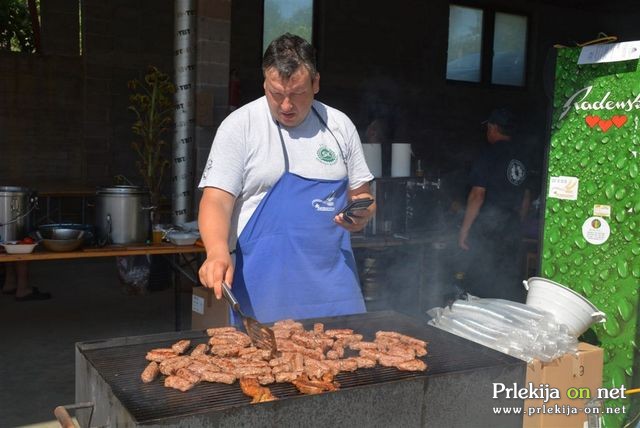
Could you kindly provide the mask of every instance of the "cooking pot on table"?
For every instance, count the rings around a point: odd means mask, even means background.
[[[29,214],[36,206],[36,199],[33,195],[32,191],[24,187],[6,186],[0,186],[0,242],[7,242],[22,239],[28,230],[29,222]]]
[[[143,243],[148,239],[150,226],[150,210],[154,208],[150,206],[150,192],[145,188],[138,186],[119,185],[107,187],[98,187],[96,194],[96,225],[98,240],[101,244],[118,244]]]

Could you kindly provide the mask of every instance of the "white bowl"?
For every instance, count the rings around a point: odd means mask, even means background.
[[[565,286],[545,278],[533,277],[522,283],[528,291],[526,302],[527,305],[552,313],[558,322],[566,325],[569,329],[569,333],[575,337],[579,336],[587,330],[592,324],[606,321],[606,314],[598,310],[590,301],[580,294],[573,290]]]
[[[32,253],[34,249],[39,243],[29,244],[21,244],[17,241],[9,241],[1,244],[5,249],[8,254],[25,254]]]
[[[172,231],[167,234],[166,237],[169,241],[175,245],[193,245],[200,235],[189,232],[178,232]]]

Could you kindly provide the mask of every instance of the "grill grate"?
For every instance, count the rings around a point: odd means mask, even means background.
[[[108,346],[98,349],[84,349],[80,343],[79,350],[110,387],[116,397],[138,423],[147,423],[173,417],[227,410],[234,407],[250,405],[250,398],[243,394],[237,382],[231,385],[202,382],[188,392],[184,393],[163,386],[163,376],[148,384],[142,383],[139,376],[148,362],[144,358],[147,351],[153,348],[168,347],[177,340],[173,337],[169,340],[151,339],[143,343],[128,344],[120,346]],[[355,388],[455,372],[512,364],[516,359],[454,336],[405,316],[392,312],[372,313],[314,320],[324,322],[326,328],[351,328],[364,335],[364,340],[373,340],[377,330],[393,330],[428,341],[428,355],[422,359],[428,364],[427,372],[405,372],[392,368],[378,366],[370,369],[361,369],[351,373],[340,373],[336,378],[342,389]],[[280,399],[302,396],[292,384],[285,383],[269,385],[274,395]],[[203,333],[199,335],[191,331],[190,336],[193,345],[206,342],[207,336]],[[314,321],[309,321],[304,327],[311,328]]]

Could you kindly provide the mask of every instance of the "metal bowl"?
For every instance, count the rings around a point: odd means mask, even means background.
[[[42,243],[45,249],[55,252],[64,252],[73,251],[81,247],[83,243],[82,237],[77,239],[43,239]]]
[[[84,231],[83,239],[85,247],[95,245],[95,226],[88,224],[62,223],[50,224],[41,225],[37,228],[42,238],[51,239],[68,239],[74,236],[71,232],[64,232],[62,237],[59,234],[58,230],[67,230]],[[66,234],[72,235],[70,237]]]
[[[81,239],[84,235],[84,231],[82,230],[62,228],[40,228],[39,231],[43,239],[52,240],[74,240]]]
[[[62,252],[73,251],[81,247],[84,242],[84,231],[75,229],[57,228],[41,228],[38,232],[39,238],[42,238],[42,242],[45,249],[55,252]]]

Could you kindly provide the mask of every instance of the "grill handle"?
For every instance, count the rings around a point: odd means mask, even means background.
[[[76,426],[74,423],[72,418],[69,413],[69,410],[73,410],[90,408],[90,412],[88,420],[88,424],[90,427],[93,412],[94,410],[94,402],[86,402],[84,403],[77,403],[66,405],[57,406],[54,410],[54,414],[56,417],[62,428],[75,428]]]

